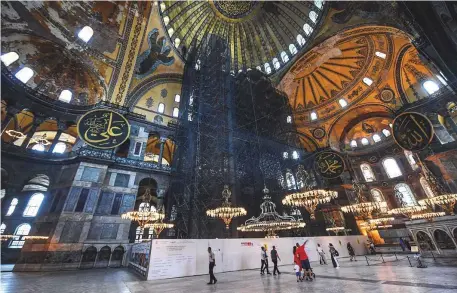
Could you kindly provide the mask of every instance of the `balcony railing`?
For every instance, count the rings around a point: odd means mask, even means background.
[[[81,160],[87,160],[103,162],[134,168],[146,170],[153,170],[165,172],[171,172],[172,168],[166,165],[161,165],[156,162],[150,162],[129,158],[117,157],[114,152],[89,148],[81,148],[77,150],[61,154],[55,153],[43,152],[30,149],[26,149],[10,143],[2,142],[2,152],[16,155],[24,157],[32,157],[35,159],[54,161]]]

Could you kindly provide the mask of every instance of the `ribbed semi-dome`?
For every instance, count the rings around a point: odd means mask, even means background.
[[[188,50],[199,48],[205,36],[213,34],[223,38],[230,49],[231,61],[231,67],[233,71],[244,70],[251,68],[257,68],[268,74],[272,74],[292,59],[295,54],[308,43],[322,15],[324,6],[324,1],[209,1],[164,1],[159,4],[164,27],[176,48],[183,53]]]

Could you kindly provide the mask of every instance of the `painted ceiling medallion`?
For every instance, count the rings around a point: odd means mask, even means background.
[[[253,11],[253,9],[260,3],[256,1],[214,1],[214,5],[220,13],[229,18],[241,18],[246,16]]]
[[[382,102],[386,103],[390,103],[394,98],[394,92],[392,90],[388,89],[385,89],[381,91],[380,98]]]
[[[314,138],[318,139],[322,139],[326,134],[325,130],[324,129],[319,127],[319,128],[314,129],[312,132]]]

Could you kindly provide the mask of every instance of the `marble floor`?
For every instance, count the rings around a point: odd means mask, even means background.
[[[3,272],[1,278],[1,293],[37,293],[41,292],[52,293],[81,292],[112,293],[148,293],[156,292],[163,293],[196,292],[200,293],[211,292],[238,292],[242,293],[275,292],[293,293],[298,292],[349,292],[353,293],[362,292],[376,292],[403,293],[412,292],[416,293],[429,292],[457,292],[457,267],[448,265],[432,266],[422,269],[414,267],[409,267],[407,262],[395,262],[368,266],[363,258],[353,263],[341,261],[342,268],[338,270],[334,269],[331,265],[323,266],[312,264],[316,277],[316,281],[297,283],[291,266],[280,266],[281,276],[260,276],[258,271],[251,270],[216,274],[219,282],[215,285],[207,285],[208,276],[200,276],[154,281],[143,281],[127,269],[97,269],[74,271],[24,273]]]

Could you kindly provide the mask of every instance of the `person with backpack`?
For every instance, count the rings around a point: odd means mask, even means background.
[[[334,267],[334,268],[338,269],[340,268],[339,265],[337,258],[339,255],[339,254],[335,247],[330,242],[329,246],[329,250],[331,257],[332,263]]]
[[[350,243],[348,241],[347,245],[347,249],[350,257],[350,261],[357,261],[355,256],[355,252],[354,249]]]

